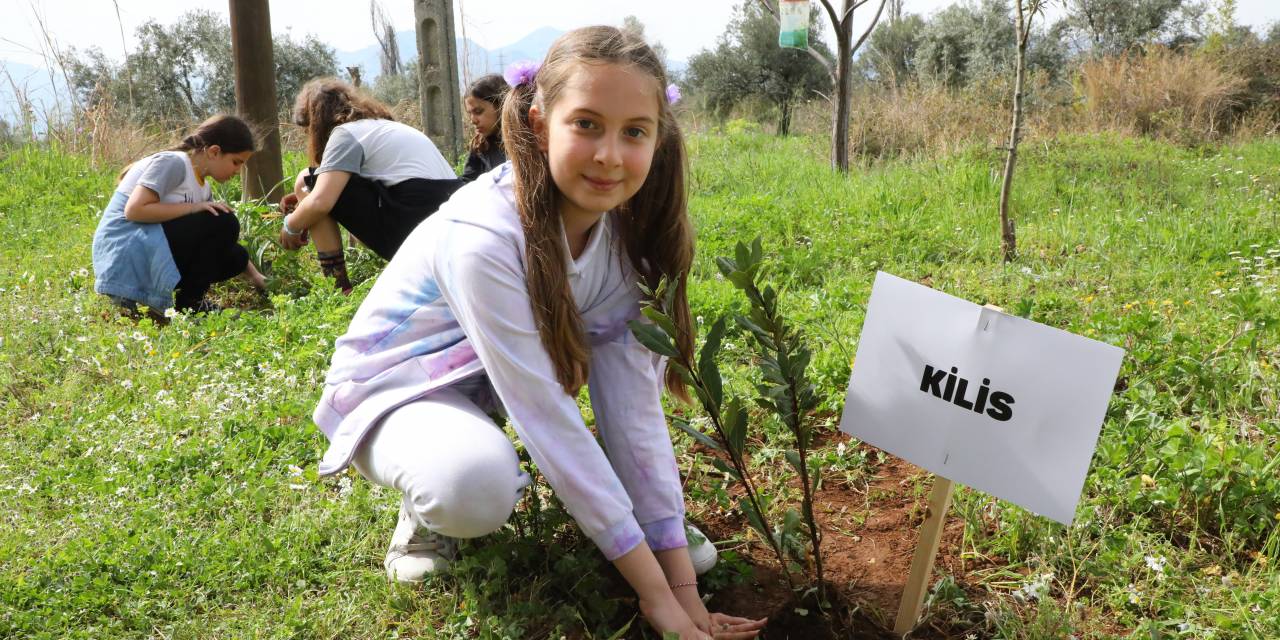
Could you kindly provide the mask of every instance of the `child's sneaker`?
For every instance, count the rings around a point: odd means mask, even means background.
[[[446,569],[456,554],[456,542],[451,538],[421,529],[401,505],[397,526],[394,533],[384,562],[384,566],[389,580],[411,583],[421,582],[427,575]]]
[[[704,574],[714,567],[717,561],[718,553],[713,543],[697,528],[686,521],[685,526],[689,554],[696,575]]]

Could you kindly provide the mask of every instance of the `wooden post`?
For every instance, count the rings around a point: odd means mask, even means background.
[[[949,508],[953,490],[953,482],[940,476],[935,477],[925,521],[922,526],[920,537],[912,561],[909,577],[906,584],[894,628],[894,633],[900,636],[904,636],[913,629],[918,619],[934,564],[943,531],[946,513]]]
[[[464,151],[463,136],[460,77],[458,69],[453,7],[453,0],[415,0],[416,31],[419,55],[418,67],[423,130],[449,160],[455,163]]]
[[[229,7],[234,67],[236,106],[238,115],[247,121],[254,130],[259,142],[259,150],[252,155],[242,171],[242,183],[246,200],[265,197],[270,201],[277,201],[283,194],[282,183],[283,177],[275,82],[275,72],[268,0],[229,0]]]
[[[946,514],[949,509],[954,487],[951,480],[935,474],[935,479],[930,495],[926,519],[921,528],[921,534],[913,557],[908,580],[906,584],[894,628],[894,633],[903,637],[913,629],[918,621],[944,528]],[[1003,314],[1003,308],[988,303],[984,308]],[[989,330],[989,325],[980,321],[983,331]]]

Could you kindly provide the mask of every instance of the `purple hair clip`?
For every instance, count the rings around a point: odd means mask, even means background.
[[[676,84],[672,83],[667,86],[666,93],[667,100],[670,105],[673,105],[680,101],[682,95],[679,88]]]
[[[503,75],[509,86],[514,87],[522,85],[527,83],[532,84],[540,67],[540,63],[530,60],[525,60],[513,63],[506,68]]]

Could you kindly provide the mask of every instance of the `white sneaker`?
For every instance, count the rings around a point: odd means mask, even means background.
[[[400,511],[397,526],[394,533],[384,562],[384,566],[389,580],[410,583],[420,582],[429,574],[446,569],[451,561],[456,555],[456,542],[451,538],[419,528],[402,505]]]
[[[717,561],[718,553],[713,543],[697,528],[685,521],[686,536],[688,540],[688,551],[696,575],[704,574],[714,567]]]

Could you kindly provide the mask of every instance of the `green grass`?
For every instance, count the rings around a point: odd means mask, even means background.
[[[956,156],[895,163],[840,178],[826,169],[822,140],[741,134],[691,140],[691,206],[698,232],[698,257],[691,294],[694,313],[707,320],[744,305],[731,284],[718,278],[712,259],[758,234],[771,255],[770,278],[784,289],[784,311],[810,335],[825,415],[838,416],[874,272],[881,269],[1060,328],[1122,346],[1128,351],[1074,526],[1062,527],[979,493],[960,490],[955,512],[966,521],[965,554],[1001,557],[1005,565],[978,574],[986,605],[944,581],[936,590],[935,616],[986,637],[1280,638],[1280,336],[1280,201],[1280,142],[1269,140],[1227,148],[1192,150],[1120,137],[1073,137],[1024,145],[1014,196],[1020,258],[1008,266],[999,261],[997,153],[978,149]],[[470,545],[458,570],[418,589],[387,585],[380,568],[397,498],[352,475],[317,480],[314,469],[326,443],[309,419],[332,348],[369,284],[348,299],[332,293],[306,257],[279,254],[268,242],[276,223],[243,208],[247,243],[273,262],[272,301],[241,313],[178,319],[165,329],[118,319],[92,290],[89,243],[115,171],[51,150],[19,149],[0,162],[0,452],[0,637],[71,638],[144,637],[609,637],[631,621],[635,606],[554,501],[517,515],[512,527]],[[683,436],[677,444],[688,480],[691,515],[714,512],[725,495],[716,471],[694,459]],[[744,335],[729,335],[730,383],[745,389],[751,378]],[[787,467],[768,445],[776,427],[765,425],[760,475],[781,483]],[[840,473],[874,472],[875,463],[845,464],[833,449],[820,451]],[[743,578],[727,563],[709,580],[713,585]],[[380,264],[360,256],[354,270],[368,281]],[[249,300],[234,284],[218,290],[225,300]]]

